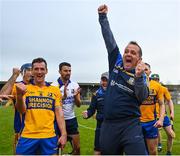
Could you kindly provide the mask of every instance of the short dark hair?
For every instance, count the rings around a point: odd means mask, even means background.
[[[130,41],[129,44],[131,44],[135,45],[139,47],[139,56],[142,57],[142,50],[138,43],[135,41]]]
[[[59,70],[61,70],[63,66],[66,66],[71,67],[71,64],[67,62],[63,62],[59,64]]]
[[[47,70],[47,63],[45,59],[40,57],[38,58],[33,59],[32,64],[32,68],[35,63],[40,63],[44,62]]]
[[[146,63],[144,64],[147,65],[151,70],[151,68],[150,64]]]

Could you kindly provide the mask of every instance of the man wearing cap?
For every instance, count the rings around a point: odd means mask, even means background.
[[[139,107],[142,102],[148,97],[148,89],[144,72],[144,64],[142,61],[142,51],[140,46],[136,42],[132,41],[127,45],[122,56],[117,45],[111,30],[110,27],[107,16],[108,8],[106,5],[102,5],[98,8],[99,18],[99,22],[101,26],[102,33],[108,53],[109,69],[109,81],[106,93],[104,107],[104,120],[102,124],[101,131],[100,139],[101,155],[117,155],[125,153],[127,155],[146,155],[147,153],[145,146],[142,132],[142,128],[139,121],[140,113]]]
[[[174,120],[174,108],[173,101],[172,101],[170,92],[169,92],[167,87],[163,86],[162,85],[163,90],[163,94],[164,98],[165,101],[168,106],[170,114],[170,119],[169,118],[167,115],[167,110],[165,106],[165,114],[163,123],[163,127],[166,133],[167,137],[167,153],[165,154],[170,155],[171,155],[173,143],[173,139],[175,138],[175,133],[172,127],[171,121],[170,120]],[[158,151],[160,152],[162,149],[161,138],[161,134],[159,130],[158,143]],[[157,81],[159,84],[160,78],[158,74],[152,74],[151,77],[151,79]],[[156,106],[157,118],[159,118],[159,105],[157,102]]]
[[[107,87],[109,76],[108,72],[106,72],[101,75],[100,87],[99,88],[92,96],[91,102],[89,108],[87,110],[82,112],[83,118],[86,119],[87,119],[94,115],[97,110],[96,117],[97,122],[95,134],[94,147],[94,155],[101,155],[100,142],[99,144],[100,132],[101,127],[104,117],[104,100]]]
[[[18,83],[29,84],[32,79],[31,68],[31,63],[26,63],[22,65],[20,69],[16,68],[13,68],[13,73],[9,80],[8,81],[3,87],[1,91],[4,94],[12,94],[13,96],[13,102],[15,105],[16,99],[16,85]],[[15,112],[14,113],[14,133],[15,131],[14,139],[13,150],[15,155],[15,150],[18,139],[19,139],[22,128],[24,125],[24,115],[18,112],[15,106],[14,108]],[[20,73],[21,73],[22,77],[22,81],[18,82],[15,84],[16,80]]]
[[[14,122],[15,138],[14,147],[16,147],[17,142],[20,136],[22,129],[24,125],[24,114],[21,114],[21,113],[17,111],[16,106],[15,108]],[[20,69],[20,70],[22,77],[22,81],[21,81],[17,83],[22,83],[26,85],[29,85],[27,84],[31,83],[32,79],[32,72],[31,74],[32,67],[31,63],[26,63],[22,65]],[[14,95],[14,97],[16,97],[16,85],[13,86],[12,95]],[[15,105],[16,102],[16,98],[13,99]]]

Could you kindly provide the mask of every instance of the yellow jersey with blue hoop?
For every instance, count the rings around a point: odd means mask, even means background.
[[[46,86],[41,87],[41,88],[33,84],[27,85],[27,91],[24,96],[25,101],[26,105],[26,111],[25,115],[24,126],[21,136],[27,138],[50,138],[55,136],[54,119],[55,121],[55,107],[63,106],[62,105],[62,97],[58,87],[51,86],[50,84],[46,83]]]
[[[171,95],[170,93],[166,87],[162,86],[162,90],[163,90],[164,102],[167,101],[171,100]],[[160,112],[160,109],[159,109],[159,103],[156,103],[156,112],[157,112],[157,117],[159,118],[159,112]],[[167,113],[167,112],[165,111]],[[166,106],[166,105],[165,105]],[[166,108],[166,107],[165,108]]]
[[[149,94],[148,98],[144,101],[143,102],[140,107],[141,114],[140,121],[143,122],[147,122],[155,120],[157,118],[156,111],[156,106],[157,100],[162,100],[163,102],[163,93],[162,86],[157,82],[153,80],[152,79],[149,83]]]

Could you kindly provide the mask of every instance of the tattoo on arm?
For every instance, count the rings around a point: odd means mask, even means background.
[[[10,78],[0,91],[0,94],[3,94],[1,95],[6,94],[10,94],[12,90],[14,84],[17,78],[17,76],[16,75],[12,75]]]

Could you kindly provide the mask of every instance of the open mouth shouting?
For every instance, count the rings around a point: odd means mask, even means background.
[[[125,57],[124,62],[124,66],[125,70],[131,70],[133,67],[133,61],[131,57]]]

